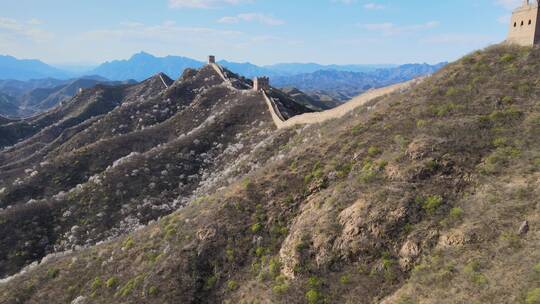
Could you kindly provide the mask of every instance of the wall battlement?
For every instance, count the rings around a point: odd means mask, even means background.
[[[254,91],[259,91],[261,90],[266,91],[270,89],[270,81],[268,77],[255,77],[253,81],[253,87]]]
[[[509,32],[506,42],[511,44],[515,44],[523,46],[532,46],[540,43],[540,33],[539,6],[537,0],[524,0],[522,6],[516,9],[512,14]]]

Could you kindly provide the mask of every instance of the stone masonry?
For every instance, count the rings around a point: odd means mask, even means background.
[[[515,10],[512,15],[509,33],[506,42],[511,44],[515,44],[523,46],[532,46],[540,42],[540,30],[539,9],[538,0],[524,0],[522,6]]]
[[[270,82],[268,77],[255,77],[253,81],[253,90],[255,91],[259,91],[261,90],[266,91],[270,89]]]

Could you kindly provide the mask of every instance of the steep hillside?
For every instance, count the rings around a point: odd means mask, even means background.
[[[16,199],[14,186],[8,185],[1,200],[15,206],[0,213],[2,273],[12,273],[26,261],[36,260],[48,250],[33,256],[39,248],[78,249],[53,256],[0,283],[0,303],[425,303],[540,303],[540,235],[539,228],[540,126],[540,49],[497,46],[468,56],[448,66],[410,90],[376,99],[343,118],[318,125],[274,131],[256,92],[230,89],[230,84],[211,86],[185,108],[205,104],[216,109],[194,108],[199,118],[180,110],[176,125],[188,119],[201,122],[200,126],[154,149],[130,155],[67,193],[24,205],[28,188]],[[73,155],[99,148],[100,141],[50,161],[51,165],[75,166]],[[200,167],[208,168],[206,181],[188,195],[183,188]],[[119,232],[131,231],[128,226],[138,227],[134,232],[84,249],[76,245],[91,244],[112,229]],[[153,213],[180,207],[184,207],[155,221],[148,221]],[[163,132],[158,125],[150,128],[143,138],[150,141]],[[174,87],[197,75],[191,70]],[[40,167],[38,185],[55,176],[41,175]],[[106,155],[114,150],[96,150],[91,155]],[[223,103],[232,104],[235,114],[223,108]],[[48,172],[72,172],[60,166]],[[236,96],[220,103],[217,96]],[[219,146],[229,137],[225,152]],[[119,218],[130,219],[115,227]]]
[[[15,101],[11,96],[4,94],[0,93],[0,114],[7,116],[16,116],[20,114],[20,110]]]
[[[0,153],[1,207],[0,218],[8,220],[11,224],[0,227],[0,273],[9,274],[49,253],[91,245],[133,230],[183,206],[195,192],[209,190],[229,183],[235,176],[231,164],[240,161],[239,155],[252,149],[263,140],[273,127],[267,106],[261,93],[251,90],[251,84],[225,70],[223,80],[213,67],[208,65],[198,70],[187,70],[180,80],[174,82],[161,73],[137,85],[112,87],[100,86],[83,91],[66,104],[40,118],[20,121],[6,126],[14,129],[24,123],[34,125],[46,120],[49,124],[33,135]],[[311,111],[273,88],[270,92],[286,117]]]

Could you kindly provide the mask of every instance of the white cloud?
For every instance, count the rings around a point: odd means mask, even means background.
[[[285,24],[285,21],[275,18],[269,15],[258,13],[246,13],[244,14],[240,14],[236,16],[227,16],[222,18],[218,20],[219,23],[236,24],[242,22],[256,22],[267,25],[276,26]]]
[[[252,0],[169,0],[169,6],[173,8],[193,8],[206,9],[213,8],[230,5],[235,5],[252,2]]]
[[[437,27],[440,23],[436,21],[431,21],[423,24],[409,25],[399,26],[393,23],[387,22],[388,23],[368,24],[360,24],[360,26],[370,31],[380,32],[382,35],[388,36],[425,30]]]
[[[339,3],[349,5],[357,2],[357,0],[331,0],[331,2],[335,3]]]
[[[497,38],[485,35],[465,34],[442,34],[430,36],[425,38],[421,40],[421,42],[431,44],[450,44],[457,45],[455,44],[468,45],[485,45],[497,42],[496,39]]]
[[[371,10],[381,10],[387,8],[384,5],[375,3],[368,3],[364,5],[364,9]]]
[[[49,41],[54,38],[53,34],[38,27],[43,23],[36,19],[32,19],[25,22],[22,22],[12,18],[0,17],[0,35],[5,39],[14,41],[23,40],[27,40],[34,43],[38,43],[45,42]]]
[[[509,15],[505,15],[503,16],[499,16],[501,17],[497,18],[497,21],[502,24],[509,24],[511,19],[511,16]]]
[[[519,7],[523,2],[523,0],[496,0],[496,4],[500,5],[506,8],[507,9],[513,9]],[[534,1],[536,0],[532,0],[530,1]]]

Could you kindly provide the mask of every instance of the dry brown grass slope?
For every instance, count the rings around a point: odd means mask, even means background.
[[[534,304],[540,302],[540,275],[538,178],[540,174],[540,49],[497,46],[470,55],[450,65],[411,90],[377,99],[339,119],[313,126],[282,130],[266,135],[270,141],[244,156],[245,161],[256,163],[256,168],[236,183],[204,193],[180,210],[124,237],[60,257],[53,257],[0,285],[0,303],[387,303],[519,303]],[[529,221],[529,231],[519,234],[519,228],[523,221]]]

